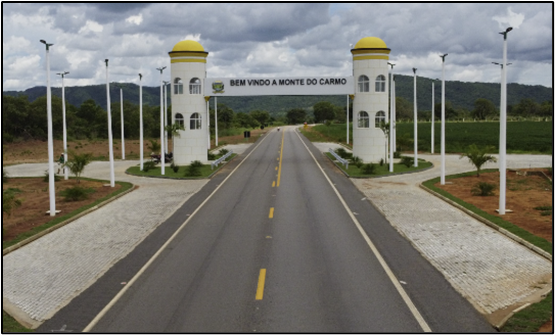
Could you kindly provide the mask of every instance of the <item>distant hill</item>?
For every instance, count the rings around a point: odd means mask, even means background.
[[[284,114],[289,110],[295,108],[309,108],[319,101],[328,101],[339,106],[343,106],[347,103],[344,95],[339,96],[256,96],[234,97],[218,97],[218,103],[224,103],[236,112],[249,112],[253,110],[265,110],[274,115]],[[484,98],[489,100],[499,107],[500,97],[500,84],[492,83],[472,83],[456,81],[446,81],[446,100],[451,102],[454,108],[460,107],[469,110],[473,110],[475,101],[479,98]],[[532,86],[512,83],[508,85],[508,105],[515,105],[525,98],[531,99],[538,103],[553,100],[553,89],[542,86]],[[90,86],[65,87],[66,100],[78,108],[85,100],[92,99],[106,110],[106,85],[92,85]],[[110,85],[112,102],[119,101],[120,87],[123,91],[124,100],[139,104],[139,85],[128,83],[113,83]],[[431,110],[431,88],[432,78],[417,77],[417,101],[419,110]],[[412,102],[413,98],[413,76],[395,75],[397,96]],[[22,91],[6,91],[2,94],[13,96],[26,95],[31,102],[41,96],[46,95],[46,87],[39,86]],[[160,102],[160,87],[149,87],[143,86],[143,103],[153,106],[158,106]],[[439,103],[441,99],[441,82],[436,80],[435,93],[435,102]],[[52,94],[61,97],[61,87],[52,87]],[[171,93],[168,89],[168,96],[171,97]]]

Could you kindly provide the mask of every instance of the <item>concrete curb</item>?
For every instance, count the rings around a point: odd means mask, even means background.
[[[327,156],[325,152],[321,153],[326,157],[336,166],[337,166],[344,175],[349,178],[358,179],[370,179],[383,178],[402,175],[417,173],[423,172],[428,170],[434,168],[433,162],[430,167],[423,169],[414,171],[398,172],[394,172],[390,174],[361,177],[357,176],[351,176],[343,169],[339,165],[336,160],[334,160],[328,156]]]
[[[473,212],[467,209],[453,201],[430,189],[421,184],[419,186],[424,190],[444,201],[457,208],[461,210],[475,219],[485,224],[491,228],[501,233],[510,238],[516,242],[528,248],[536,253],[552,262],[552,255],[534,245],[529,242],[498,226],[492,222]]]
[[[72,222],[113,201],[140,187],[136,185],[132,185],[132,187],[127,190],[88,209],[72,217],[53,226],[9,247],[3,249],[2,254],[4,256],[38,239],[43,236]]]
[[[184,177],[180,178],[163,176],[146,176],[133,174],[128,172],[129,168],[125,170],[125,174],[130,176],[142,178],[155,178],[162,179],[183,180],[195,180],[210,179],[224,166],[231,161],[236,157],[240,155],[238,154],[233,153],[234,156],[227,160],[217,168],[211,174],[206,177]]]

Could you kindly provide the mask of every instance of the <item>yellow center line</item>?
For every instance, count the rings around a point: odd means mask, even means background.
[[[283,150],[284,136],[284,132],[282,132],[282,140],[280,153],[279,164],[277,180],[277,187],[281,186],[280,185],[281,170],[282,162]]]
[[[266,269],[261,269],[260,272],[258,281],[258,285],[255,299],[258,300],[262,300],[263,296],[264,287],[265,283]]]
[[[272,186],[273,187],[275,187],[276,183],[277,182],[273,181]]]
[[[273,206],[271,209],[270,207],[269,218],[273,218],[274,210]]]

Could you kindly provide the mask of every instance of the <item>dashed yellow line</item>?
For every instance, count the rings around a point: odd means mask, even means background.
[[[258,285],[255,298],[257,300],[261,300],[263,299],[263,295],[264,287],[265,283],[266,269],[262,268],[260,271],[258,282]]]
[[[281,145],[280,156],[278,160],[279,160],[279,164],[277,180],[277,187],[281,186],[280,185],[281,170],[283,153],[284,134],[284,132],[283,131],[282,134],[282,140]]]
[[[271,209],[270,207],[269,218],[273,218],[274,212],[274,208],[272,207]]]

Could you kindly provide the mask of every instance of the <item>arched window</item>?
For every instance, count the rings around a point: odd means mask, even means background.
[[[181,79],[182,78],[175,78],[174,81],[174,94],[183,94],[183,83]]]
[[[358,79],[358,84],[359,92],[369,92],[369,78],[365,75],[361,75]]]
[[[176,124],[180,124],[180,125],[184,130],[184,118],[182,114],[178,113],[176,114],[175,115],[175,122]]]
[[[358,113],[358,128],[369,128],[369,116],[367,112],[366,111],[362,111]]]
[[[375,88],[375,92],[385,92],[386,82],[385,76],[384,75],[380,75],[376,77]]]
[[[385,124],[385,112],[383,111],[379,111],[376,113],[375,120],[375,127],[377,128],[381,128],[382,124]]]
[[[198,78],[192,78],[190,81],[189,86],[190,94],[201,94],[201,80]]]
[[[198,113],[193,113],[190,118],[190,129],[193,130],[197,129],[201,129],[201,115]]]

